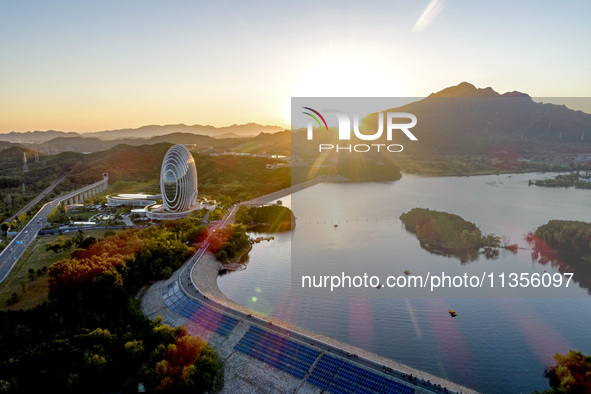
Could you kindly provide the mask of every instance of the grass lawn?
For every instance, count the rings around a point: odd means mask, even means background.
[[[30,309],[48,300],[48,276],[47,272],[38,275],[36,271],[45,267],[49,268],[54,263],[70,256],[71,251],[61,251],[57,254],[51,251],[46,251],[45,247],[47,243],[54,242],[60,235],[51,235],[53,236],[37,237],[16,264],[8,276],[0,285],[0,310],[17,309]],[[84,231],[85,235],[102,238],[107,230],[102,229],[98,230],[90,230]],[[9,305],[6,302],[14,292],[18,295],[18,300],[15,304]],[[74,238],[78,233],[75,231],[62,235],[67,238]],[[29,269],[33,269],[35,273],[29,276]],[[112,231],[120,231],[116,229]]]

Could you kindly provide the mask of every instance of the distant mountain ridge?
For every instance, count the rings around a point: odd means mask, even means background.
[[[405,143],[405,150],[409,147],[432,152],[479,153],[488,152],[492,149],[509,148],[521,151],[533,150],[541,146],[550,151],[560,148],[580,149],[591,144],[591,114],[571,109],[563,105],[536,102],[527,94],[515,91],[501,94],[490,88],[477,88],[468,82],[464,82],[431,94],[427,98],[387,111],[398,112],[408,112],[414,114],[418,120],[417,124],[412,130],[419,141],[415,143]],[[366,130],[375,130],[378,120],[378,113],[368,115],[362,122]]]
[[[68,137],[59,137],[40,143],[16,144],[0,141],[0,150],[17,146],[32,152],[37,151],[41,154],[54,154],[67,151],[90,153],[108,150],[118,145],[138,146],[162,143],[196,145],[199,150],[215,149],[224,150],[236,149],[250,153],[270,152],[274,154],[287,154],[290,149],[290,138],[291,134],[288,130],[274,133],[261,133],[254,137],[230,138],[215,138],[199,134],[183,133],[174,133],[147,138],[131,138],[112,140],[104,140],[94,137],[84,137],[80,136]]]
[[[514,91],[501,94],[489,87],[479,89],[466,81],[431,94],[425,98],[388,111],[413,113],[419,121],[412,131],[419,141],[410,141],[401,133],[396,133],[396,143],[403,143],[405,151],[418,153],[469,154],[511,150],[515,151],[552,153],[569,151],[586,152],[591,148],[591,114],[574,110],[562,105],[537,102],[525,93]],[[294,148],[306,148],[303,134],[293,130],[293,134],[276,126],[264,126],[254,123],[216,128],[212,126],[188,125],[145,126],[135,129],[123,129],[81,134],[56,131],[0,134],[0,141],[36,143],[37,147],[26,147],[50,154],[66,151],[93,152],[109,149],[120,143],[135,146],[164,142],[197,145],[198,149],[221,150],[225,149],[248,152],[271,152],[284,154]],[[370,133],[377,127],[378,113],[372,113],[362,120],[361,129]],[[327,143],[336,143],[334,133],[318,134]],[[385,132],[378,142],[388,143]],[[366,143],[360,139],[354,137],[351,142]],[[293,136],[296,143],[290,146]]]
[[[472,84],[467,82],[463,82],[458,85],[446,88],[438,92],[432,93],[427,98],[440,97],[461,97],[465,98],[472,97],[518,97],[531,98],[528,94],[516,91],[508,92],[501,94],[497,92],[490,87],[482,88],[477,88]]]
[[[131,128],[84,133],[56,131],[57,130],[18,132],[0,133],[0,141],[5,141],[17,143],[42,143],[60,137],[77,137],[86,138],[93,137],[104,141],[137,138],[144,139],[176,133],[184,133],[208,136],[216,138],[240,138],[253,137],[261,133],[274,133],[285,130],[279,126],[266,125],[262,125],[255,123],[247,123],[239,125],[235,124],[230,126],[218,127],[207,125],[187,125],[183,124],[171,125],[150,125],[132,129]]]

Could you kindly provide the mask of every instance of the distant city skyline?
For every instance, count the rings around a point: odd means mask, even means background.
[[[289,128],[291,96],[337,96],[420,97],[467,80],[478,87],[491,87],[500,93],[516,90],[538,97],[591,97],[591,74],[586,70],[591,62],[591,28],[588,23],[591,3],[572,1],[502,1],[491,3],[446,0],[346,2],[337,1],[284,3],[269,1],[246,3],[235,1],[205,2],[175,1],[163,3],[153,1],[103,2],[43,1],[15,2],[0,0],[0,132],[46,130],[86,132],[137,127],[152,124],[208,124],[218,127],[253,122]]]

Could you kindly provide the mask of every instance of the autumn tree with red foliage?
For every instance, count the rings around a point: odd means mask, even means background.
[[[219,355],[208,346],[206,342],[198,337],[188,335],[185,328],[177,331],[177,335],[173,343],[169,344],[164,352],[161,360],[157,362],[150,376],[149,389],[156,393],[185,393],[203,392],[212,386],[219,366]]]
[[[195,249],[186,244],[207,234],[206,228],[194,220],[181,220],[142,230],[126,230],[75,251],[70,258],[53,265],[49,270],[50,301],[33,310],[0,312],[0,387],[10,392],[45,392],[49,386],[53,392],[74,393],[136,392],[139,382],[145,382],[156,392],[204,392],[212,388],[220,364],[218,354],[199,338],[188,335],[186,328],[163,325],[161,317],[151,321],[143,315],[135,298],[138,289],[154,280],[166,278],[183,264]]]

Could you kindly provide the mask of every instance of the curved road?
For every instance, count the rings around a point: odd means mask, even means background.
[[[346,353],[341,349],[299,333],[277,325],[273,325],[268,321],[232,308],[209,298],[200,292],[193,280],[192,273],[198,260],[204,255],[210,245],[206,243],[198,249],[194,256],[190,258],[180,272],[178,277],[180,287],[186,295],[223,312],[227,314],[258,325],[263,326],[267,329],[283,335],[288,335],[292,338],[308,344],[309,343],[322,350],[344,357],[352,358],[353,356]],[[420,379],[414,378],[412,381],[406,373],[389,368],[388,374],[404,382],[432,393],[445,392],[453,393],[448,389],[438,389],[433,383],[429,384]],[[378,372],[383,372],[384,366],[373,361],[362,357],[354,356],[354,362]],[[249,205],[258,205],[270,202],[288,194],[281,191],[252,200]],[[234,205],[226,214],[222,220],[215,225],[214,231],[223,226],[229,221],[233,222],[238,205]]]

